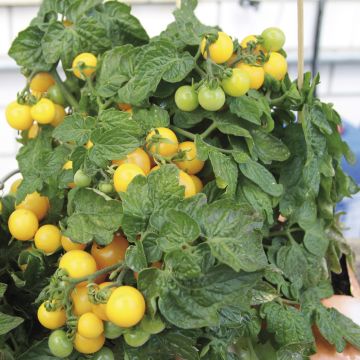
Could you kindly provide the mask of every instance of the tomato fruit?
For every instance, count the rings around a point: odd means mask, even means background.
[[[143,170],[138,166],[134,164],[125,163],[125,164],[120,165],[116,170],[113,176],[114,186],[116,191],[119,192],[125,192],[127,189],[129,185],[136,176],[140,175],[145,176],[145,174]]]
[[[22,178],[18,178],[20,179],[15,180],[12,184],[10,188],[10,189],[9,193],[13,195],[15,195],[17,191],[17,190],[20,185],[22,181]]]
[[[149,316],[145,316],[142,320],[140,324],[141,329],[145,332],[149,334],[156,334],[160,333],[165,329],[165,325],[163,321],[162,321],[160,317],[156,317],[153,319]]]
[[[246,72],[249,76],[250,80],[250,88],[253,89],[258,89],[262,86],[264,82],[265,74],[263,67],[259,66],[242,63],[238,63],[235,67],[239,69]]]
[[[264,30],[261,35],[263,42],[262,44],[267,51],[278,51],[282,48],[285,43],[286,38],[284,32],[280,29],[276,27],[271,27]]]
[[[40,129],[38,124],[37,123],[33,123],[29,129],[28,132],[28,139],[32,139],[36,138],[39,133]]]
[[[115,360],[114,354],[112,350],[110,348],[104,347],[103,348],[94,354],[92,355],[91,360]]]
[[[39,221],[43,219],[46,216],[49,209],[49,201],[47,197],[46,196],[42,196],[37,192],[33,192],[35,193],[28,194],[22,202],[18,205],[16,205],[16,209],[26,209],[32,211],[37,217]]]
[[[100,182],[99,185],[99,190],[104,193],[107,194],[112,193],[114,190],[114,188],[112,184],[110,183],[104,182]]]
[[[32,240],[39,226],[39,222],[35,214],[31,211],[26,209],[17,209],[11,214],[8,220],[8,224],[9,230],[11,234],[15,239],[23,241]]]
[[[148,154],[141,148],[137,148],[132,152],[125,157],[125,158],[118,160],[113,160],[112,163],[117,165],[119,166],[123,164],[132,164],[136,165],[142,169],[145,175],[146,175],[150,172],[151,164],[150,158]]]
[[[109,319],[106,313],[106,308],[107,304],[100,303],[98,304],[91,304],[92,312],[98,316],[101,319],[105,321],[109,321]],[[112,284],[111,282],[104,282],[99,285],[99,290],[103,289]],[[110,294],[115,291],[115,287],[111,287],[110,289],[109,287],[109,294]]]
[[[31,107],[31,114],[32,118],[38,122],[40,124],[50,124],[54,119],[56,114],[56,110],[55,105],[52,101],[46,98],[41,98],[36,104]]]
[[[68,161],[63,165],[63,169],[66,170],[71,170],[73,167],[73,162],[70,160]]]
[[[75,173],[74,178],[74,182],[77,187],[88,187],[91,183],[91,177],[90,177],[82,170],[80,169]]]
[[[91,312],[88,312],[81,315],[78,320],[77,326],[77,330],[80,335],[85,337],[88,338],[96,338],[101,335],[104,331],[104,328],[103,323],[101,319]]]
[[[76,316],[80,316],[84,314],[92,311],[92,304],[89,299],[88,294],[88,288],[86,287],[75,287],[71,294],[71,298],[73,306],[73,311]]]
[[[265,73],[270,75],[277,80],[282,80],[285,76],[287,72],[287,62],[285,58],[285,57],[278,53],[274,52],[273,51],[270,55],[269,59],[264,65],[264,69]]]
[[[203,188],[203,184],[199,177],[195,176],[196,175],[191,175],[191,179],[193,180],[195,187],[196,193],[197,193],[201,192]]]
[[[37,231],[34,238],[35,246],[39,249],[43,251],[47,254],[52,254],[61,247],[61,233],[59,228],[53,225],[48,224],[40,227]]]
[[[132,110],[132,106],[130,104],[122,103],[118,103],[117,105],[120,111],[121,110],[127,112],[133,111]]]
[[[188,174],[181,170],[179,172],[179,183],[180,185],[185,187],[185,192],[184,194],[185,198],[191,197],[192,196],[196,194],[196,190],[195,185],[192,179]]]
[[[151,153],[166,157],[170,157],[174,155],[178,150],[178,140],[174,132],[170,129],[162,127],[160,127],[151,131],[148,135],[146,139],[147,147]]]
[[[85,145],[86,150],[87,149],[91,149],[94,145],[92,141],[90,140],[89,139]]]
[[[83,250],[86,248],[86,244],[82,244],[73,242],[70,238],[63,235],[61,238],[61,245],[66,252],[73,250]]]
[[[223,79],[222,82],[222,87],[226,94],[227,94],[234,97],[238,97],[246,94],[250,88],[250,77],[247,72],[243,70],[238,68],[234,68],[232,71],[232,75],[229,77]]]
[[[140,291],[133,287],[129,286],[121,286],[114,290],[111,294],[106,306],[106,314],[110,321],[117,325],[121,327],[127,328],[135,325],[140,322],[143,317],[145,313],[145,301],[143,296]]]
[[[226,98],[225,99],[225,94],[221,87],[218,87],[213,89],[207,86],[202,86],[199,91],[198,96],[199,102],[201,107],[206,110],[211,111],[215,111],[219,110],[224,106]]]
[[[57,84],[54,84],[47,90],[47,94],[50,99],[55,103],[63,106],[66,104],[66,100],[60,88]]]
[[[95,338],[88,338],[84,337],[80,334],[78,332],[75,334],[74,345],[75,349],[79,352],[85,354],[91,354],[96,352],[100,350],[103,346],[105,342],[105,338],[103,334]]]
[[[114,265],[125,259],[125,254],[127,247],[128,249],[129,244],[125,237],[119,234],[116,234],[113,239],[113,240],[109,245],[105,246],[101,246],[93,242],[91,250],[91,254],[94,258],[97,264],[98,269],[102,269],[106,267]]]
[[[55,110],[55,115],[52,122],[50,124],[54,127],[56,127],[62,123],[66,115],[66,113],[64,107],[55,103],[54,102]]]
[[[96,56],[90,53],[82,53],[75,57],[72,64],[72,69],[75,76],[80,79],[85,79],[86,77],[90,77],[96,70],[97,63],[97,59]]]
[[[247,35],[241,42],[241,46],[244,50],[245,49],[250,45],[248,44],[252,42],[255,43],[254,53],[256,55],[260,54],[260,52],[266,53],[266,49],[259,44],[258,45],[258,40],[256,36],[254,35]]]
[[[59,268],[66,270],[68,274],[71,278],[75,279],[90,275],[97,271],[97,267],[95,259],[88,253],[82,250],[71,250],[62,256],[59,263]]]
[[[53,311],[47,311],[46,306],[45,308],[45,303],[42,303],[38,309],[37,315],[38,319],[42,326],[43,326],[48,329],[53,330],[54,330],[63,326],[66,322],[66,317],[65,310],[61,309],[57,309]]]
[[[109,321],[106,321],[104,324],[104,333],[106,338],[109,339],[115,339],[120,337],[124,333],[124,329],[116,325]]]
[[[186,160],[180,161],[176,161],[176,165],[182,170],[186,172],[191,175],[199,173],[203,168],[205,163],[205,162],[197,158],[197,151],[195,143],[190,141],[185,141],[187,142],[180,143],[179,146],[179,151],[184,152],[186,157]]]
[[[67,336],[64,330],[56,330],[51,333],[51,334],[48,340],[48,344],[50,351],[55,357],[60,358],[66,358],[71,355],[71,354],[73,350],[73,345],[72,343]]]
[[[211,60],[218,64],[222,64],[229,60],[232,55],[234,51],[233,41],[230,36],[223,32],[218,32],[218,39],[214,43],[210,44],[207,52],[206,45],[207,41],[206,38],[203,38],[201,44],[201,52],[206,60],[209,52]]]
[[[31,108],[29,105],[19,104],[16,100],[6,107],[5,112],[6,119],[9,125],[13,128],[17,130],[28,130],[33,123],[33,118],[31,114]]]
[[[30,90],[33,92],[43,93],[47,91],[49,87],[55,84],[55,81],[51,74],[50,74],[46,72],[39,72],[31,79],[30,84]]]
[[[185,85],[178,88],[175,94],[175,102],[178,108],[183,111],[190,112],[195,110],[199,105],[198,97],[196,92],[193,86]]]
[[[150,338],[150,334],[146,332],[139,329],[128,332],[124,334],[124,339],[127,344],[132,347],[139,347],[144,345]]]

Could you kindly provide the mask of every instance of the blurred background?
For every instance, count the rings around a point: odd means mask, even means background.
[[[360,159],[360,115],[359,111],[360,97],[360,0],[305,0],[305,48],[306,70],[321,71],[321,83],[318,94],[324,101],[334,103],[344,122],[344,131],[343,135]],[[276,26],[281,27],[287,37],[285,48],[288,53],[289,71],[292,77],[296,77],[297,33],[297,23],[296,0],[263,0],[259,1],[241,0],[200,0],[197,10],[197,14],[201,21],[210,25],[218,25],[232,36],[241,39],[249,34],[260,34],[265,27]],[[7,55],[10,44],[20,30],[24,29],[37,12],[40,1],[34,0],[0,0],[0,176],[17,167],[15,156],[18,146],[15,140],[16,132],[7,125],[4,116],[4,107],[15,98],[16,94],[24,85],[25,81],[15,64]],[[157,0],[134,0],[126,1],[132,5],[134,15],[138,17],[151,36],[157,35],[173,20],[172,13],[175,7],[175,1]],[[346,234],[360,254],[360,248],[353,239],[360,238],[360,196],[340,204],[340,209],[349,212],[343,219],[347,229]],[[346,168],[360,184],[360,169],[356,166]]]

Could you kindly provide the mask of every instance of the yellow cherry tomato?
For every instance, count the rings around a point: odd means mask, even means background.
[[[91,255],[85,251],[81,250],[71,250],[62,256],[59,263],[59,268],[66,270],[68,274],[71,278],[75,279],[90,275],[97,271],[97,267],[95,259]]]
[[[185,141],[187,142],[180,143],[179,146],[179,151],[185,152],[186,156],[186,160],[182,161],[177,161],[175,164],[182,170],[186,172],[191,175],[199,173],[203,168],[205,163],[205,162],[197,158],[197,151],[195,143],[190,141]]]
[[[68,161],[63,165],[63,169],[66,170],[71,170],[73,167],[73,162],[70,160]]]
[[[210,44],[208,51],[210,55],[210,57],[215,63],[220,64],[224,63],[229,60],[233,53],[234,49],[233,42],[230,36],[223,32],[218,32],[218,39],[214,43]],[[208,58],[208,55],[206,47],[206,42],[207,42],[206,38],[203,38],[201,44],[201,51],[205,59]]]
[[[11,234],[15,239],[23,241],[27,241],[33,239],[34,236],[39,226],[38,220],[36,216],[32,211],[25,209],[16,209],[10,216],[8,220],[8,224],[9,230]]]
[[[264,65],[264,69],[265,73],[269,74],[277,80],[283,80],[287,72],[288,64],[287,66],[287,61],[284,56],[276,52],[272,52],[270,55],[269,59]]]
[[[30,90],[33,92],[43,93],[47,91],[49,87],[55,84],[55,81],[51,74],[50,74],[46,72],[39,72],[31,79],[30,84]]]
[[[258,45],[255,46],[255,54],[259,54],[261,50],[265,55],[266,51],[265,48],[259,44],[257,44],[258,42],[257,37],[254,35],[247,35],[241,42],[241,44],[240,44],[243,49],[246,49],[251,41]]]
[[[143,296],[140,291],[133,287],[129,286],[121,286],[112,292],[112,293],[107,303],[106,308],[106,314],[110,321],[119,326],[126,328],[131,327],[135,325],[141,321],[144,316],[145,312],[145,300]]]
[[[37,123],[33,123],[29,130],[28,131],[28,139],[32,139],[36,138],[39,133],[40,129],[38,124]]]
[[[168,157],[173,156],[178,150],[178,140],[175,134],[172,130],[163,127],[159,127],[151,131],[148,135],[146,139],[148,149],[152,154],[156,154],[161,156]]]
[[[250,88],[253,89],[258,89],[262,86],[264,82],[265,72],[263,68],[264,67],[259,66],[242,63],[237,63],[236,67],[244,71],[249,75],[250,81]]]
[[[35,246],[39,249],[43,251],[47,254],[52,254],[61,247],[61,233],[59,228],[53,225],[48,224],[40,227],[36,233],[34,238]]]
[[[61,244],[63,248],[66,252],[73,250],[83,250],[86,248],[86,244],[82,244],[73,242],[70,238],[63,235],[61,238]]]
[[[9,193],[13,195],[15,195],[17,191],[17,190],[20,185],[22,181],[22,178],[15,180],[12,184],[10,188],[10,189]]]
[[[39,221],[43,219],[46,216],[50,206],[48,197],[44,196],[42,196],[37,192],[35,192],[31,194],[28,194],[25,198],[20,204],[16,205],[16,209],[26,209],[32,211],[37,217]]]
[[[117,192],[125,192],[127,189],[129,185],[136,176],[139,175],[145,176],[145,174],[143,170],[138,166],[134,164],[125,163],[125,164],[120,165],[116,170],[113,177],[114,183],[114,187]]]
[[[180,185],[185,187],[185,198],[191,197],[192,196],[196,194],[196,188],[194,183],[191,177],[186,173],[184,171],[180,170],[179,175],[179,183]]]
[[[69,27],[73,25],[73,22],[67,19],[63,20],[63,23],[64,27]]]
[[[126,163],[130,164],[134,164],[140,167],[146,175],[150,172],[151,164],[150,158],[148,154],[141,148],[137,148],[132,152],[125,157],[125,158],[118,160],[113,160],[111,164],[115,164],[119,166]]]
[[[88,338],[96,338],[100,336],[104,331],[104,327],[103,322],[100,318],[93,313],[92,312],[88,312],[83,314],[82,314],[78,320],[77,329],[78,333],[82,336]]]
[[[196,193],[197,193],[201,192],[203,188],[203,184],[199,177],[195,176],[196,175],[191,175],[191,179],[193,180],[195,187]]]
[[[28,130],[33,123],[33,118],[31,112],[31,108],[29,105],[19,104],[16,100],[7,106],[5,110],[5,116],[8,123],[11,127],[17,130]]]
[[[96,71],[97,61],[97,60],[96,56],[90,53],[81,53],[73,60],[72,67],[74,74],[77,78],[82,79],[89,77]]]
[[[88,292],[88,288],[86,287],[77,287],[72,291],[71,296],[71,298],[73,307],[73,311],[76,316],[79,316],[92,311],[92,304],[89,299]]]
[[[55,109],[55,115],[51,123],[50,124],[54,127],[56,127],[62,123],[66,115],[66,113],[64,107],[58,104],[54,103]]]
[[[87,149],[91,149],[94,145],[92,141],[91,140],[87,140],[89,141],[85,144],[85,148]]]
[[[98,317],[104,321],[109,321],[106,311],[107,304],[100,303],[98,304],[93,304],[92,302],[91,306],[92,312],[98,316]],[[108,286],[112,284],[111,282],[104,282],[99,285],[99,290],[103,289]],[[110,289],[109,287],[109,293],[111,293],[115,291],[115,287],[111,287]]]
[[[38,319],[42,326],[46,327],[45,328],[53,330],[62,327],[66,322],[66,315],[64,310],[62,309],[58,309],[54,311],[47,311],[46,306],[45,308],[45,303],[42,303],[38,309],[37,315]]]
[[[222,82],[222,87],[226,94],[227,94],[234,97],[238,97],[246,94],[250,88],[250,77],[246,71],[236,68],[235,67],[232,71],[232,75],[229,77],[223,79]]]
[[[74,344],[75,349],[79,352],[83,354],[91,354],[96,352],[100,350],[103,346],[105,342],[105,336],[102,334],[99,336],[95,338],[87,338],[81,335],[77,332],[75,335]]]
[[[50,124],[54,119],[56,114],[56,110],[55,105],[52,101],[46,98],[41,98],[36,104],[31,107],[31,114],[32,118],[38,122],[40,124]]]

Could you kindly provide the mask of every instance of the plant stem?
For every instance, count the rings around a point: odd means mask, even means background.
[[[273,237],[277,236],[286,235],[289,233],[300,231],[302,231],[302,229],[297,227],[298,228],[293,228],[291,229],[278,231],[272,232],[269,234],[269,237]]]
[[[190,139],[195,140],[195,135],[192,133],[188,131],[182,129],[175,126],[171,126],[169,127],[177,133],[186,137]]]
[[[216,128],[217,130],[217,125],[214,123],[213,123],[201,134],[200,135],[201,138],[204,139],[209,135],[211,134],[211,132],[215,130]]]
[[[206,77],[206,72],[201,69],[199,65],[195,63],[195,69],[199,74],[201,77]]]
[[[67,88],[65,84],[62,81],[56,69],[54,68],[51,72],[56,82],[64,96],[67,101],[75,110],[78,109],[79,105],[76,99],[75,98]]]
[[[284,93],[283,95],[277,98],[273,99],[269,99],[270,106],[276,106],[280,104],[281,104],[281,103],[285,98],[286,100],[287,94],[288,93]]]

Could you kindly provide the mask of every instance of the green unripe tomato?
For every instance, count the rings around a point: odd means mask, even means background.
[[[86,174],[85,174],[83,170],[80,169],[75,173],[74,178],[74,182],[77,187],[86,187],[90,185],[91,183],[91,177],[90,177]]]
[[[106,347],[103,347],[102,349],[92,355],[91,360],[115,360],[115,357],[113,352],[110,348]]]
[[[101,182],[99,184],[99,190],[104,193],[106,194],[110,193],[114,191],[113,185],[111,183]]]
[[[72,353],[73,349],[73,345],[72,343],[67,336],[64,330],[56,330],[51,333],[51,334],[48,340],[48,345],[51,353],[55,356],[62,359],[68,357]]]
[[[271,27],[264,30],[261,35],[263,39],[263,43],[262,44],[267,51],[279,51],[284,46],[286,38],[284,32],[280,29],[276,27]]]
[[[221,109],[224,105],[226,99],[225,94],[221,87],[218,87],[213,89],[205,85],[201,87],[199,91],[198,96],[199,103],[203,109],[210,111],[217,111]]]
[[[152,320],[150,316],[145,316],[142,320],[140,324],[141,329],[150,334],[157,334],[161,332],[165,329],[165,325],[163,321],[162,321],[160,317],[157,317],[153,319]]]
[[[67,103],[66,102],[65,98],[58,85],[56,84],[54,84],[47,90],[47,94],[50,99],[55,103],[63,106]]]
[[[124,339],[127,344],[132,347],[140,347],[146,343],[149,339],[150,338],[150,334],[139,329],[129,332],[124,334]]]
[[[178,88],[175,94],[175,102],[178,108],[183,111],[190,112],[196,109],[199,105],[198,96],[196,92],[193,87],[188,85],[185,85]]]
[[[244,70],[236,68],[232,70],[232,75],[229,77],[223,79],[222,82],[222,86],[225,93],[229,95],[234,97],[238,97],[244,95],[249,91],[250,87],[250,82],[251,82],[249,74]]]
[[[124,334],[124,329],[120,327],[109,321],[106,321],[104,324],[104,334],[107,339],[114,339],[118,338],[122,335]]]

